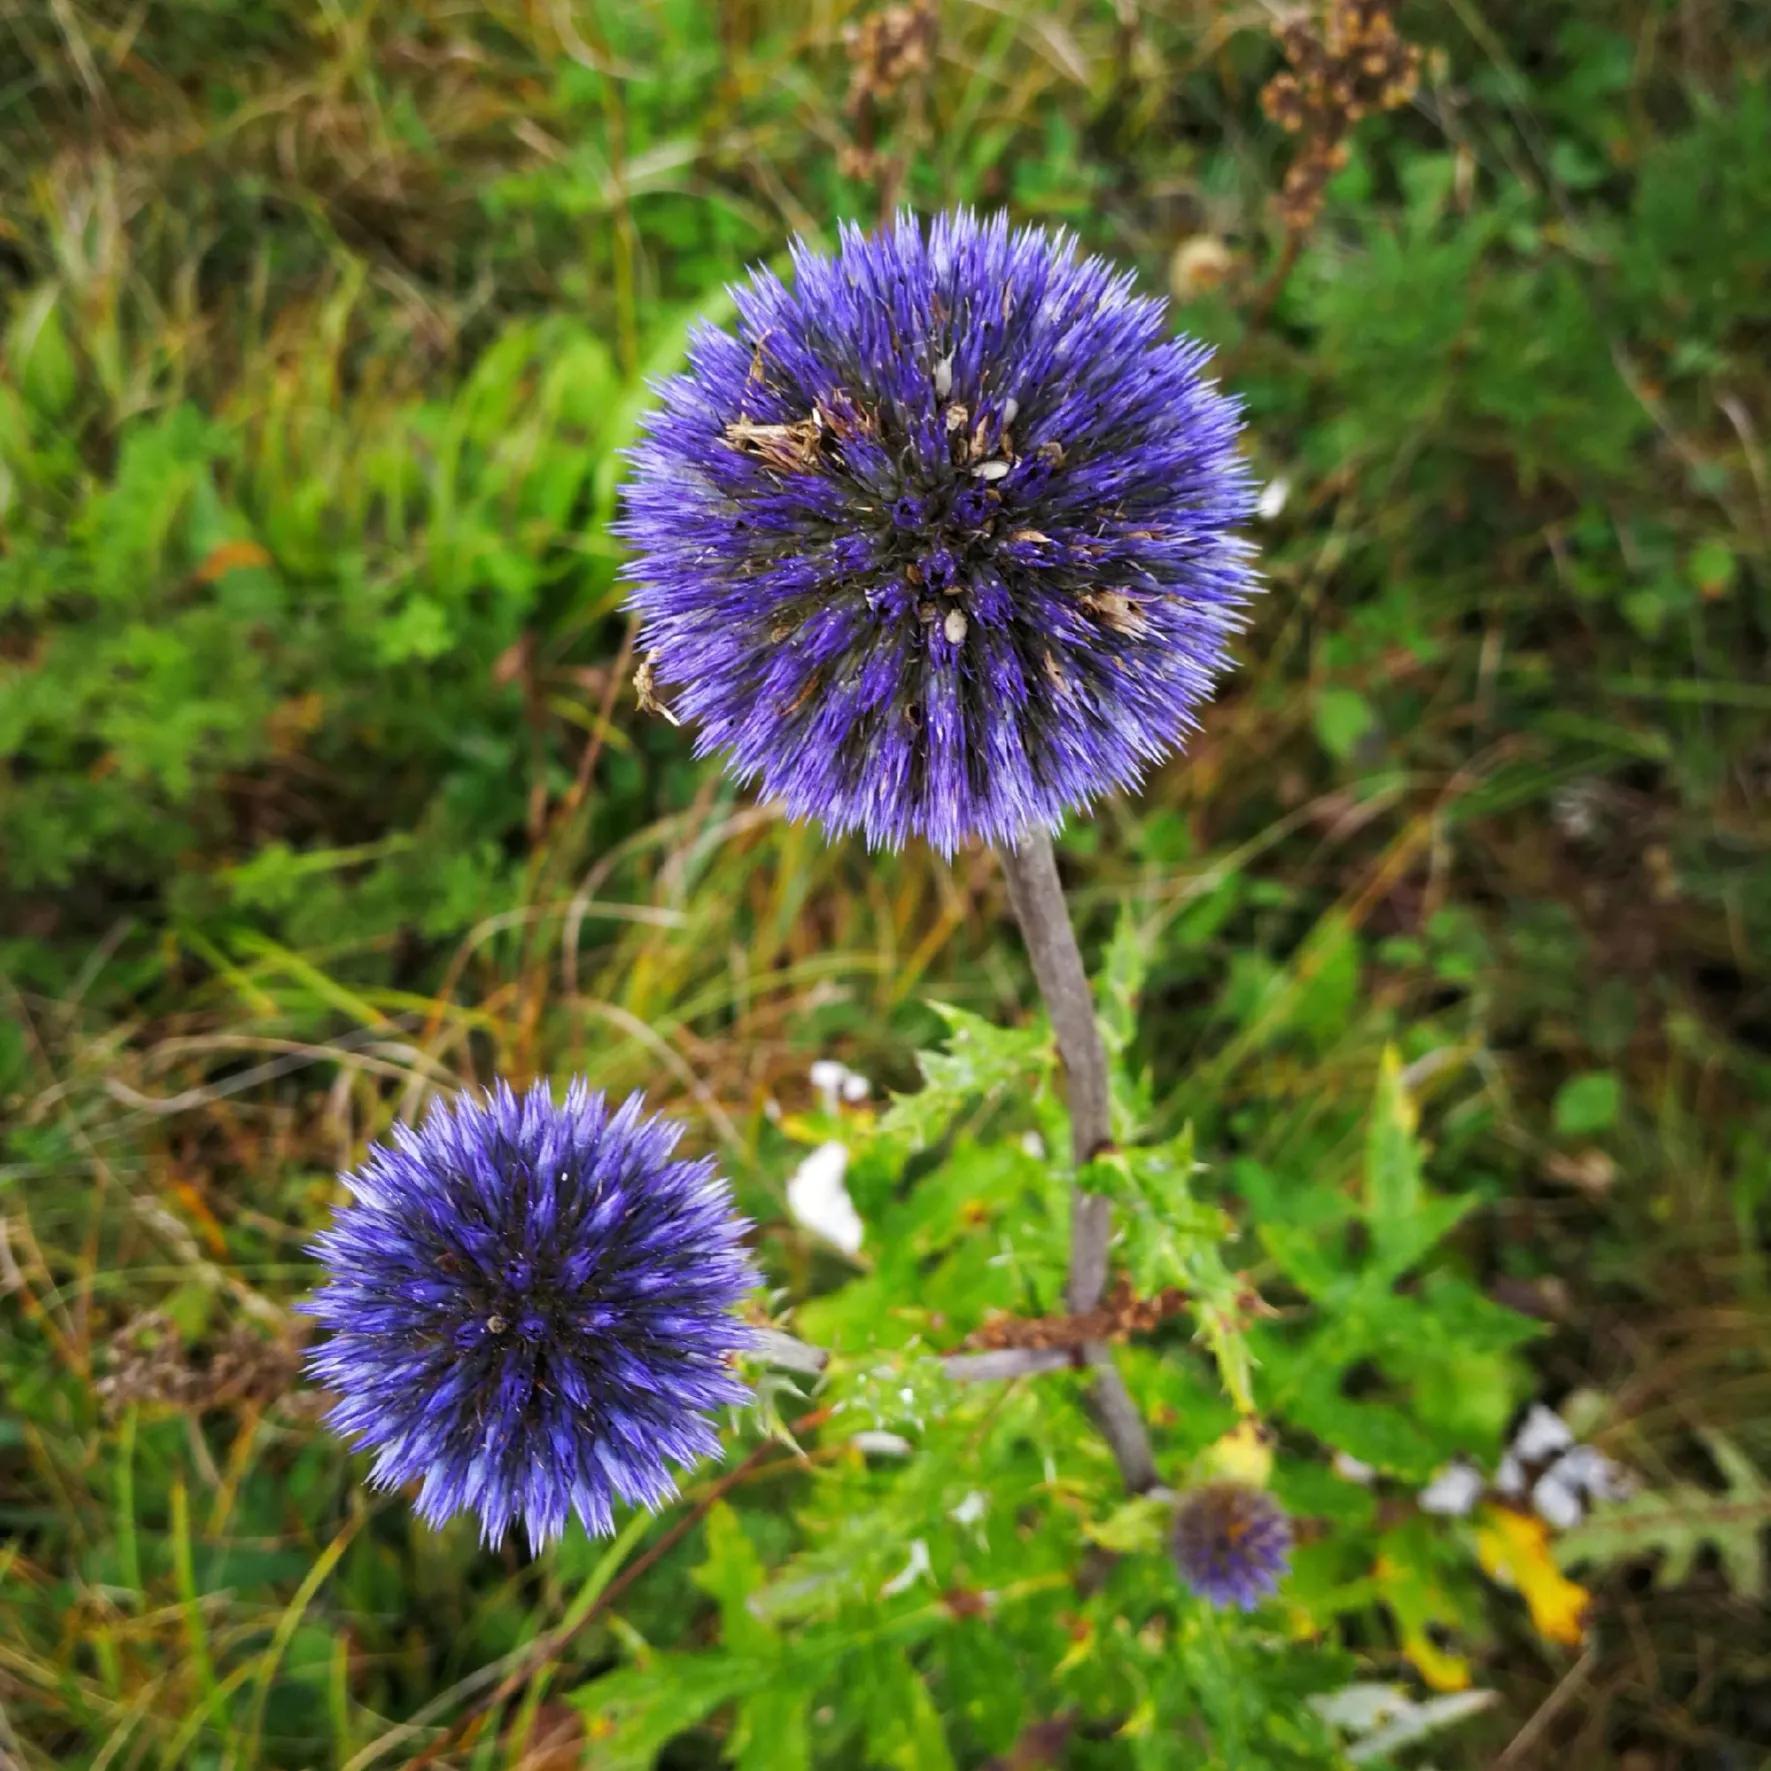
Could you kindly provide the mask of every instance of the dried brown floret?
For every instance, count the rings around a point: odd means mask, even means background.
[[[723,437],[728,445],[780,471],[801,472],[816,463],[822,432],[818,418],[814,415],[791,423],[759,423],[746,419],[735,419],[724,426]]]
[[[134,1405],[158,1406],[193,1414],[221,1408],[265,1405],[284,1396],[296,1383],[301,1369],[302,1349],[293,1335],[270,1339],[245,1326],[233,1327],[214,1340],[187,1347],[170,1318],[152,1311],[127,1322],[110,1341],[110,1368],[95,1384],[100,1406],[112,1418]]]
[[[1283,130],[1300,137],[1300,145],[1286,173],[1276,202],[1283,222],[1293,234],[1308,229],[1319,214],[1327,181],[1348,162],[1346,139],[1355,124],[1369,114],[1398,108],[1411,98],[1418,82],[1422,53],[1396,30],[1389,0],[1326,0],[1315,15],[1296,15],[1275,29],[1289,68],[1270,79],[1260,96],[1264,110]]]
[[[1136,1297],[1127,1280],[1120,1278],[1102,1304],[1085,1313],[1031,1319],[995,1315],[967,1339],[966,1347],[979,1350],[1014,1348],[1077,1348],[1094,1341],[1121,1340],[1147,1333],[1186,1307],[1186,1293],[1171,1286],[1150,1297]]]

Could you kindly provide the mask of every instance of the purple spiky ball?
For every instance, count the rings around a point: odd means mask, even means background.
[[[708,1410],[747,1398],[731,1362],[750,1337],[730,1311],[754,1283],[727,1187],[710,1162],[676,1159],[677,1126],[646,1114],[637,1094],[616,1109],[579,1082],[558,1103],[545,1083],[519,1096],[500,1083],[486,1096],[437,1105],[417,1130],[402,1124],[344,1181],[354,1197],[313,1245],[327,1280],[303,1307],[330,1332],[309,1358],[310,1374],[338,1395],[327,1422],[375,1453],[371,1482],[380,1487],[419,1483],[416,1510],[432,1526],[463,1510],[478,1514],[483,1542],[496,1543],[517,1523],[535,1548],[558,1536],[573,1511],[593,1535],[609,1534],[618,1501],[658,1506],[677,1492],[672,1471],[718,1451]]]
[[[870,237],[846,227],[832,256],[795,243],[793,288],[765,269],[736,291],[737,335],[702,327],[635,450],[620,532],[633,551],[627,573],[652,685],[697,732],[697,753],[725,752],[731,770],[802,816],[891,848],[920,835],[946,854],[971,839],[1002,843],[1137,780],[1185,739],[1227,662],[1227,642],[1256,583],[1248,547],[1234,532],[1251,510],[1250,479],[1238,451],[1239,406],[1205,377],[1208,349],[1170,331],[1162,302],[1135,294],[1131,277],[1077,251],[1068,236],[957,212],[924,226],[907,216]]]
[[[1212,1605],[1250,1610],[1276,1589],[1288,1568],[1294,1533],[1285,1511],[1269,1493],[1240,1483],[1221,1481],[1198,1486],[1184,1495],[1176,1510],[1172,1541],[1175,1562],[1188,1586]]]

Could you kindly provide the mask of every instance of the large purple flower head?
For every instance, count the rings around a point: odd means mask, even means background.
[[[536,1548],[562,1532],[570,1509],[593,1535],[611,1532],[614,1499],[657,1506],[677,1492],[670,1468],[716,1452],[718,1440],[703,1411],[747,1397],[729,1362],[748,1337],[729,1309],[754,1284],[727,1189],[709,1162],[673,1159],[677,1127],[644,1114],[637,1094],[615,1110],[578,1082],[558,1105],[544,1083],[519,1097],[501,1083],[489,1096],[436,1106],[419,1130],[396,1124],[392,1147],[372,1146],[364,1166],[343,1178],[355,1199],[313,1246],[329,1278],[305,1308],[332,1332],[310,1358],[311,1374],[341,1395],[327,1422],[376,1452],[371,1481],[382,1486],[421,1481],[416,1510],[433,1526],[462,1509],[478,1513],[484,1541],[495,1543],[519,1520]]]
[[[1172,1547],[1178,1568],[1191,1589],[1215,1606],[1251,1610],[1277,1587],[1288,1568],[1294,1533],[1282,1507],[1266,1491],[1232,1481],[1217,1481],[1194,1488],[1183,1497],[1176,1511]]]
[[[891,847],[919,834],[946,853],[971,838],[1002,842],[1137,779],[1184,738],[1226,661],[1226,640],[1254,583],[1248,548],[1231,531],[1250,511],[1250,482],[1237,452],[1238,407],[1203,377],[1208,350],[1168,331],[1161,302],[1134,295],[1131,278],[1076,252],[1069,238],[960,212],[923,227],[907,217],[870,238],[846,228],[833,258],[795,244],[793,289],[763,269],[736,293],[738,336],[702,328],[636,451],[621,532],[635,550],[628,572],[653,679],[699,727],[697,751],[728,750],[732,769],[802,815]]]

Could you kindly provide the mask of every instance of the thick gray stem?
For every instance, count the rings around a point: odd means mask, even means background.
[[[1108,1072],[1091,990],[1065,902],[1050,836],[1042,829],[1026,831],[1015,846],[999,849],[1009,894],[1050,1019],[1065,1072],[1071,1120],[1073,1156],[1078,1169],[1112,1145]],[[1089,1413],[1113,1451],[1128,1491],[1139,1494],[1157,1485],[1158,1478],[1147,1433],[1105,1343],[1087,1343],[1080,1356],[1094,1374],[1087,1401]],[[1065,1299],[1073,1315],[1096,1308],[1106,1287],[1111,1220],[1110,1200],[1077,1187],[1071,1207],[1071,1252]]]
[[[943,1373],[956,1382],[1004,1381],[1029,1375],[1062,1369],[1072,1364],[1068,1350],[1061,1348],[1006,1348],[950,1355],[941,1360]]]
[[[1108,1072],[1091,989],[1069,916],[1049,834],[1042,829],[1025,832],[1016,847],[1000,849],[1009,896],[1029,954],[1038,987],[1045,1002],[1065,1068],[1072,1125],[1073,1152],[1078,1168],[1111,1145]],[[1092,1308],[1098,1296],[1079,1304],[1072,1300],[1072,1310]]]

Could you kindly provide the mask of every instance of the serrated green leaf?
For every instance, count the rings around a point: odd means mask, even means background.
[[[1117,1055],[1129,1049],[1136,1035],[1138,1005],[1151,961],[1150,945],[1129,905],[1121,911],[1105,954],[1098,984],[1101,1030],[1110,1053]]]
[[[1226,1392],[1240,1414],[1251,1414],[1255,1407],[1253,1384],[1254,1360],[1244,1331],[1239,1284],[1215,1256],[1197,1257],[1192,1264],[1196,1299],[1192,1309],[1202,1337],[1214,1360]]]
[[[696,1585],[716,1601],[720,1612],[722,1635],[728,1648],[740,1654],[767,1654],[776,1639],[775,1631],[749,1608],[749,1600],[763,1587],[766,1577],[765,1567],[731,1506],[721,1500],[710,1508],[705,1521],[706,1558],[692,1576]]]
[[[606,1771],[649,1771],[660,1752],[675,1736],[695,1726],[723,1704],[769,1680],[767,1663],[729,1654],[650,1653],[574,1691],[569,1701],[584,1715],[592,1762]]]
[[[1262,1222],[1257,1228],[1260,1242],[1288,1280],[1321,1304],[1329,1304],[1336,1296],[1349,1290],[1356,1281],[1342,1264],[1344,1256],[1340,1248],[1325,1244],[1319,1230]]]
[[[1023,1028],[1002,1028],[970,1012],[939,1003],[933,1004],[950,1028],[946,1048],[917,1054],[925,1086],[914,1095],[897,1096],[879,1124],[881,1135],[902,1138],[919,1150],[937,1140],[967,1106],[1031,1075],[1048,1058],[1051,1036],[1043,1023]]]
[[[1148,1069],[1134,1074],[1126,1064],[1136,1039],[1138,1006],[1151,958],[1151,947],[1129,906],[1122,911],[1107,950],[1097,988],[1103,1042],[1108,1053],[1113,1132],[1121,1143],[1135,1143],[1152,1117],[1153,1085]]]
[[[1152,1553],[1161,1548],[1173,1513],[1172,1503],[1145,1496],[1138,1496],[1119,1505],[1103,1519],[1086,1524],[1083,1529],[1090,1541],[1115,1554]]]
[[[879,1644],[863,1655],[866,1696],[863,1719],[871,1759],[896,1771],[953,1771],[954,1763],[938,1713],[925,1684],[901,1648]]]
[[[1418,1300],[1426,1307],[1435,1335],[1447,1345],[1474,1354],[1508,1352],[1545,1333],[1545,1324],[1495,1301],[1455,1272],[1436,1272],[1420,1283]]]
[[[1234,1222],[1221,1207],[1194,1198],[1190,1184],[1196,1169],[1192,1128],[1188,1127],[1176,1138],[1159,1145],[1135,1147],[1105,1157],[1084,1171],[1082,1181],[1114,1199],[1126,1260],[1134,1286],[1146,1295],[1174,1285],[1187,1293],[1190,1310],[1229,1395],[1241,1411],[1252,1410],[1252,1360],[1244,1337],[1245,1284],[1224,1259],[1221,1243],[1234,1233]]]
[[[1389,1220],[1387,1236],[1379,1238],[1374,1227],[1373,1239],[1377,1254],[1366,1274],[1388,1286],[1412,1269],[1480,1202],[1474,1194],[1465,1194],[1425,1199],[1409,1217]]]
[[[1311,1385],[1288,1395],[1283,1411],[1287,1420],[1338,1451],[1342,1451],[1384,1473],[1417,1483],[1428,1480],[1442,1458],[1439,1450],[1408,1413],[1390,1403],[1350,1399],[1334,1388],[1321,1388]]]
[[[812,1760],[810,1713],[817,1689],[783,1682],[743,1697],[738,1703],[729,1750],[738,1771],[810,1771]]]
[[[1382,1535],[1373,1570],[1379,1597],[1394,1617],[1401,1648],[1431,1686],[1440,1691],[1459,1690],[1469,1683],[1467,1662],[1442,1648],[1436,1638],[1459,1622],[1456,1607],[1442,1582],[1436,1565],[1440,1553],[1438,1541],[1424,1518],[1415,1518]]]
[[[1584,1521],[1561,1535],[1555,1546],[1557,1560],[1566,1568],[1586,1563],[1607,1568],[1653,1555],[1655,1584],[1668,1588],[1684,1583],[1703,1549],[1713,1550],[1731,1586],[1744,1597],[1758,1601],[1768,1592],[1764,1532],[1771,1523],[1771,1486],[1730,1438],[1712,1430],[1703,1436],[1725,1482],[1721,1493],[1687,1481],[1599,1506]]]

